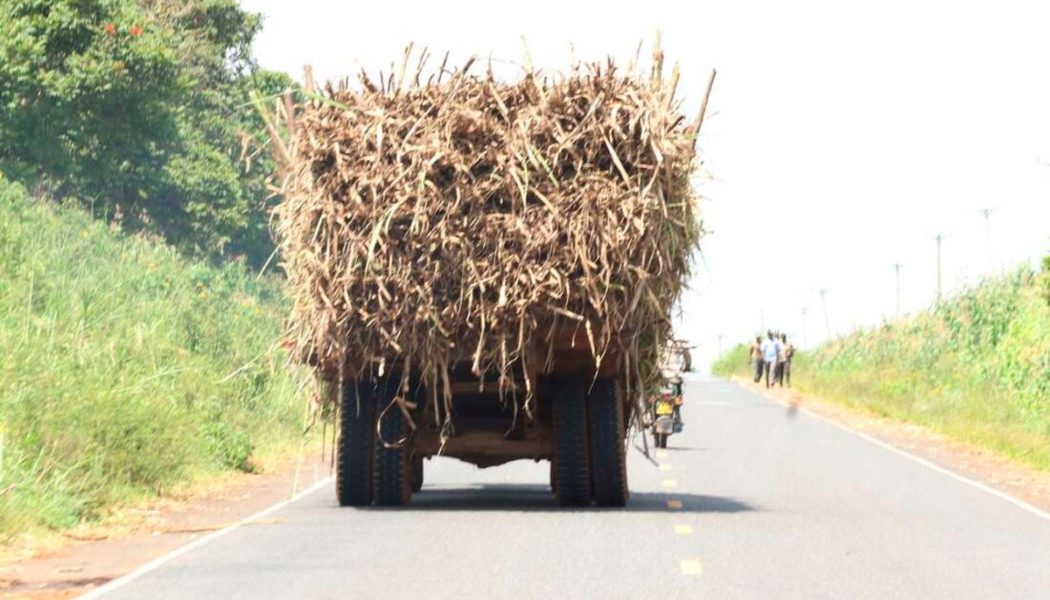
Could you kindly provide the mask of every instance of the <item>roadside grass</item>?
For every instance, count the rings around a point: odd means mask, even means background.
[[[923,425],[953,438],[986,448],[1039,469],[1050,470],[1050,308],[1042,294],[1042,277],[1026,269],[988,280],[918,316],[840,338],[811,351],[797,353],[792,369],[794,387],[799,391],[893,419]],[[720,358],[713,367],[716,374],[748,376],[747,347],[737,346]]]
[[[286,307],[277,282],[257,280],[236,263],[220,267],[186,260],[164,244],[115,232],[82,211],[30,199],[21,187],[0,181],[0,537],[31,530],[66,528],[100,516],[113,505],[163,493],[194,478],[229,470],[252,471],[257,465],[255,455],[290,445],[301,434],[304,373],[288,371],[282,351],[276,345]]]

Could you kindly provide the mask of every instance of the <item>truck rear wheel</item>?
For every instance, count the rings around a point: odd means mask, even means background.
[[[586,388],[583,381],[575,379],[562,379],[555,382],[556,388],[552,396],[552,413],[555,445],[553,461],[554,471],[554,491],[558,503],[563,506],[585,506],[591,503],[591,495],[586,396]]]
[[[412,469],[410,451],[407,442],[387,448],[385,441],[394,444],[406,437],[410,427],[399,407],[391,404],[394,400],[398,387],[399,379],[392,378],[384,385],[380,386],[382,393],[377,393],[375,406],[380,422],[379,435],[376,436],[374,448],[374,494],[375,504],[379,506],[401,506],[409,503],[412,491]]]
[[[375,431],[375,403],[373,386],[368,382],[352,380],[342,382],[341,399],[339,410],[339,437],[337,446],[336,473],[336,488],[337,500],[341,506],[369,506],[373,501],[373,451]]]
[[[417,455],[412,458],[412,491],[413,493],[421,491],[424,481],[424,459],[422,455]]]
[[[590,464],[593,497],[599,506],[625,506],[629,495],[626,470],[625,428],[623,415],[622,390],[618,380],[611,378],[602,378],[595,381],[588,397],[587,410],[589,426]]]

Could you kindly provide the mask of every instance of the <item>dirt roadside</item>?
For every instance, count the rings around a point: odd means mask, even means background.
[[[925,427],[889,419],[783,388],[767,388],[740,377],[732,377],[735,383],[782,404],[789,413],[802,409],[865,434],[955,473],[1006,493],[1044,511],[1050,512],[1050,474],[1010,460],[990,450],[955,440]]]
[[[259,474],[236,474],[194,489],[177,497],[159,500],[148,505],[126,508],[97,525],[51,536],[35,544],[4,548],[4,554],[0,559],[0,597],[45,600],[72,598],[134,570],[150,561],[212,532],[228,526],[284,500],[329,476],[330,468],[317,451],[311,451],[305,461],[286,460]],[[263,518],[245,526],[262,527],[278,523],[276,519]]]

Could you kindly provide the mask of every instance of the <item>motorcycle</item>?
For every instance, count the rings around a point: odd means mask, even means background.
[[[675,434],[675,420],[673,416],[669,415],[661,415],[656,418],[653,425],[653,431],[654,443],[657,448],[666,448],[669,435]]]
[[[675,378],[670,381],[670,386],[662,391],[661,397],[654,402],[654,417],[652,423],[652,434],[656,448],[667,448],[667,442],[670,435],[683,432],[684,423],[681,419],[680,410],[682,403],[682,384],[681,379]]]

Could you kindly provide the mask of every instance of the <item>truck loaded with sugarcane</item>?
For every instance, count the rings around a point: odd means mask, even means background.
[[[501,82],[491,72],[473,75],[474,60],[452,70],[446,61],[427,79],[426,57],[407,54],[399,73],[377,81],[362,74],[358,86],[343,82],[318,89],[309,76],[299,102],[288,99],[266,113],[282,171],[281,201],[276,210],[277,234],[293,301],[289,337],[297,358],[313,365],[338,416],[336,486],[339,503],[352,506],[405,504],[422,484],[424,460],[441,454],[486,468],[519,459],[551,461],[552,487],[560,505],[622,506],[627,502],[626,449],[629,429],[645,427],[646,393],[661,384],[660,359],[672,337],[671,310],[684,285],[701,230],[690,176],[699,165],[694,142],[704,115],[686,120],[675,97],[679,69],[663,78],[663,54],[657,49],[645,75],[633,64],[623,71],[609,62],[577,65],[563,74],[547,75],[527,68],[519,81]]]

